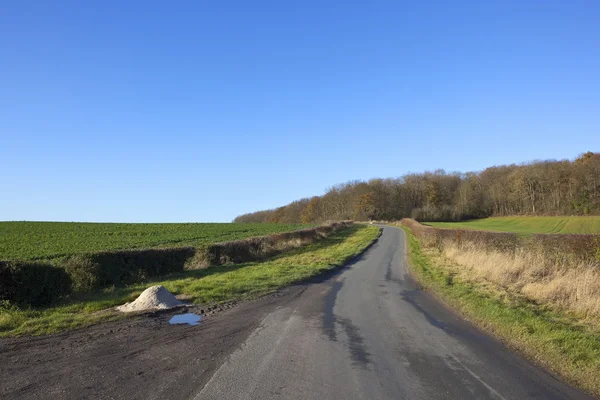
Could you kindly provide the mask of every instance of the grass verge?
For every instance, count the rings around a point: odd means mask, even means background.
[[[500,339],[511,347],[519,351],[535,362],[563,377],[566,381],[595,395],[600,395],[600,334],[591,328],[578,324],[576,320],[520,298],[516,298],[505,292],[461,280],[452,270],[457,267],[432,250],[422,248],[421,243],[408,228],[402,227],[407,234],[408,250],[411,267],[416,278],[424,287],[436,293],[451,306],[463,314],[474,323]]]
[[[122,289],[114,289],[83,295],[67,303],[43,309],[21,309],[5,304],[0,310],[0,337],[50,334],[91,325],[99,322],[123,318],[124,314],[113,312],[111,308],[134,299],[147,287],[153,285],[162,285],[175,294],[185,294],[193,303],[200,304],[217,303],[251,298],[271,292],[283,286],[309,278],[343,264],[366,248],[379,236],[380,227],[355,225],[341,230],[322,240],[309,245],[277,256],[262,262],[255,262],[215,267],[173,274],[154,281],[132,285]]]

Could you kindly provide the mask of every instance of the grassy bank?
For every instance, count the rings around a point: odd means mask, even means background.
[[[342,264],[363,250],[376,239],[380,228],[371,226],[352,226],[338,231],[330,236],[312,244],[274,257],[265,261],[215,267],[204,269],[187,271],[167,276],[160,279],[142,284],[136,284],[120,289],[113,289],[83,295],[64,304],[44,309],[21,309],[6,305],[0,312],[0,336],[31,335],[47,334],[90,325],[98,322],[124,317],[110,308],[135,299],[148,286],[159,284],[163,285],[173,293],[186,295],[193,303],[200,304],[215,303],[250,298],[265,294],[283,286],[314,276]]]
[[[596,395],[600,395],[600,331],[595,323],[584,323],[572,315],[557,312],[547,307],[533,303],[526,298],[498,285],[477,283],[467,280],[461,272],[462,267],[446,257],[437,248],[424,248],[408,228],[403,227],[407,234],[409,256],[413,272],[418,281],[426,288],[438,294],[450,305],[476,324],[493,334],[537,363],[542,365],[563,377],[567,381]]]
[[[600,216],[545,216],[541,217],[527,216],[521,216],[517,217],[503,217],[489,218],[459,222],[425,222],[426,225],[442,228],[486,230],[505,232],[513,232],[521,234],[549,233],[572,234],[600,234]]]

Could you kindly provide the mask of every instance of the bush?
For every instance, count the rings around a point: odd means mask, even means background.
[[[412,219],[420,221],[455,221],[456,219],[455,214],[452,207],[446,205],[442,205],[438,207],[434,206],[426,206],[422,208],[416,208],[412,210],[411,215]]]
[[[34,306],[34,307],[47,305],[64,296],[68,295],[71,291],[71,281],[65,270],[51,265],[38,262],[6,261],[0,261],[0,300],[8,301],[19,306]]]
[[[190,247],[180,248],[130,250],[94,253],[70,257],[64,264],[67,274],[71,277],[75,291],[83,292],[113,286],[117,287],[140,282],[174,272],[182,272],[187,261],[195,255],[196,250]]]
[[[217,243],[205,246],[199,249],[193,263],[190,263],[189,268],[200,268],[212,265],[218,265],[247,262],[263,259],[284,251],[311,243],[328,236],[338,230],[353,225],[352,221],[345,221],[343,222],[332,222],[312,228],[301,230],[239,240],[227,242]]]
[[[573,256],[582,261],[592,261],[600,262],[600,235],[586,234],[536,234],[531,237],[530,242],[531,247],[541,251],[555,258],[559,258],[565,255]]]
[[[441,249],[445,241],[451,242],[460,248],[464,244],[474,244],[485,250],[496,250],[504,252],[514,252],[521,248],[542,253],[547,259],[555,261],[571,259],[582,261],[600,261],[600,235],[586,234],[536,234],[529,237],[522,237],[515,233],[457,229],[437,228],[423,225],[412,219],[402,219],[401,224],[408,227],[416,236],[422,240],[425,246],[435,246]]]
[[[259,260],[293,248],[308,244],[327,236],[340,229],[350,226],[353,222],[333,222],[313,228],[209,245],[196,249],[191,247],[113,251],[76,255],[63,260],[62,268],[42,263],[14,261],[0,261],[0,303],[4,300],[20,305],[43,306],[73,292],[87,292],[112,286],[121,287],[184,270],[231,263],[238,263]]]

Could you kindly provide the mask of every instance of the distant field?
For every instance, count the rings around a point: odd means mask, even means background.
[[[155,224],[91,223],[42,222],[0,222],[0,260],[9,260],[13,259],[30,260],[51,259],[76,254],[107,250],[160,247],[196,246],[200,244],[234,240],[305,228],[314,226],[309,224],[240,224],[218,223],[177,223]]]
[[[552,216],[548,217],[507,217],[487,218],[483,219],[452,223],[440,222],[426,222],[424,224],[442,228],[453,228],[468,229],[487,230],[507,232],[512,232],[524,234],[543,233],[551,233],[572,234],[576,233],[589,234],[600,234],[600,216],[595,216],[557,217]]]

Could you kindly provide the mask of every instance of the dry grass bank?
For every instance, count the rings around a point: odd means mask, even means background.
[[[548,304],[561,311],[573,312],[584,319],[600,321],[600,263],[593,260],[587,261],[576,260],[559,262],[548,260],[541,252],[524,249],[511,252],[483,249],[472,243],[465,243],[461,245],[448,241],[443,244],[442,254],[456,264],[453,270],[464,279],[472,282],[491,283],[517,295],[521,295],[537,303]]]
[[[402,225],[409,227],[428,249],[437,249],[449,262],[453,273],[470,282],[485,284],[519,297],[523,297],[535,303],[551,306],[554,310],[573,313],[581,320],[600,322],[600,235],[534,235],[530,237],[523,237],[516,234],[504,232],[464,231],[457,229],[442,229],[422,225],[413,220],[402,220]]]

